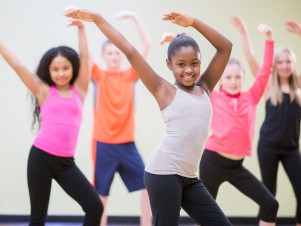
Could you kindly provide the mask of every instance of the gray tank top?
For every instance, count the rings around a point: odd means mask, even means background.
[[[176,174],[185,177],[191,178],[196,177],[201,155],[208,137],[212,115],[212,110],[209,97],[206,92],[200,96],[195,96],[184,91],[177,87],[176,95],[170,105],[161,111],[164,122],[166,126],[166,130],[160,143],[154,149],[146,165],[145,171],[154,174],[165,175]]]

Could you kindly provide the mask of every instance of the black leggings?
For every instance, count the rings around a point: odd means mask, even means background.
[[[266,187],[270,190],[273,195],[276,195],[277,176],[278,170],[279,162],[281,162],[285,171],[288,176],[293,188],[296,198],[297,203],[296,218],[297,223],[301,224],[301,156],[299,150],[291,151],[292,150],[279,151],[272,149],[265,148],[259,145],[258,148],[258,156],[260,168],[261,172],[262,180]]]
[[[205,185],[214,198],[218,197],[217,196],[219,186],[224,182],[227,181],[235,187],[244,194],[250,198],[258,204],[262,210],[262,215],[261,213],[260,219],[266,222],[276,222],[276,218],[279,205],[275,198],[263,184],[252,174],[242,166],[243,160],[232,160],[224,157],[215,152],[209,150],[205,150],[202,156],[200,167],[200,177],[203,181]]]
[[[144,178],[146,187],[149,195],[152,212],[154,226],[178,226],[179,224],[180,212],[181,208],[199,224],[203,226],[230,226],[232,225],[212,197],[203,184],[202,181],[197,178],[187,178],[176,175],[156,175],[145,172]]]
[[[44,226],[45,224],[47,213],[50,195],[52,179],[55,179],[59,185],[63,188],[66,193],[81,205],[86,215],[84,221],[84,226],[99,226],[103,208],[102,204],[96,192],[90,183],[75,164],[74,160],[71,156],[70,158],[58,157],[47,153],[33,146],[32,147],[29,155],[28,162],[27,175],[29,192],[30,196],[31,209],[30,226]]]

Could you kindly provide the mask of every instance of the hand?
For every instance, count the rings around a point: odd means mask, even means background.
[[[137,16],[136,13],[135,13],[131,11],[128,11],[125,10],[121,11],[113,15],[114,18],[119,20],[124,19],[133,18]]]
[[[67,25],[68,26],[77,26],[79,28],[84,26],[83,22],[80,20],[72,20],[74,19],[70,20],[69,21]]]
[[[288,31],[294,33],[301,35],[301,25],[295,21],[287,21],[285,24],[287,28]]]
[[[260,33],[265,34],[267,38],[271,39],[272,37],[272,28],[269,26],[265,24],[260,24],[259,26],[258,24],[257,31]]]
[[[169,43],[173,40],[176,35],[174,33],[168,32],[164,32],[166,33],[163,33],[161,37],[160,44],[163,45],[165,43]]]
[[[175,12],[170,12],[172,13],[168,13],[163,16],[162,20],[166,20],[170,21],[175,24],[185,27],[192,26],[193,22],[194,24],[194,20],[193,18],[188,16],[181,13]]]
[[[91,11],[85,9],[81,9],[74,6],[69,6],[65,8],[64,13],[65,16],[76,20],[81,20],[89,22],[94,22],[94,19],[97,14]]]
[[[245,23],[244,22],[240,17],[234,16],[231,19],[231,24],[233,24],[238,30],[241,34],[245,34],[247,30],[246,27]]]

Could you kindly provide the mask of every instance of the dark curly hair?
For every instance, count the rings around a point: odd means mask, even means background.
[[[182,34],[179,34],[174,38],[173,39],[169,45],[167,53],[168,60],[171,61],[172,56],[174,56],[178,50],[184,47],[190,46],[197,51],[197,53],[200,53],[200,49],[198,45],[195,40],[184,33],[180,33]]]
[[[36,71],[36,75],[45,83],[51,86],[55,85],[51,78],[49,69],[50,65],[54,58],[58,56],[62,56],[69,60],[72,66],[73,71],[72,78],[70,82],[71,86],[73,84],[76,79],[77,79],[80,65],[80,62],[78,53],[73,49],[69,47],[65,46],[59,46],[50,49],[43,55],[40,61]],[[32,95],[33,113],[33,118],[32,127],[33,129],[36,123],[37,123],[39,129],[41,124],[40,117],[40,107],[36,97]]]

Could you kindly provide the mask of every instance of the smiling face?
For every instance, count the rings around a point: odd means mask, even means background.
[[[201,63],[200,58],[200,54],[191,46],[184,46],[180,48],[172,55],[171,60],[167,60],[167,64],[168,68],[172,71],[176,80],[176,84],[177,84],[189,87],[194,85],[200,74],[200,65]]]
[[[292,55],[287,51],[284,51],[278,55],[275,66],[277,71],[277,73],[280,78],[280,79],[287,80],[293,74],[295,69],[294,67],[294,63]]]
[[[51,79],[54,83],[58,89],[62,89],[67,88],[70,86],[70,82],[72,78],[73,69],[72,66],[71,62],[66,58],[60,55],[59,55],[55,57],[54,57],[50,64],[49,69]]]
[[[234,63],[232,64],[228,64],[225,69],[221,77],[220,82],[221,85],[223,90],[232,95],[234,95],[240,92],[242,88],[242,84],[244,72],[240,65]]]

